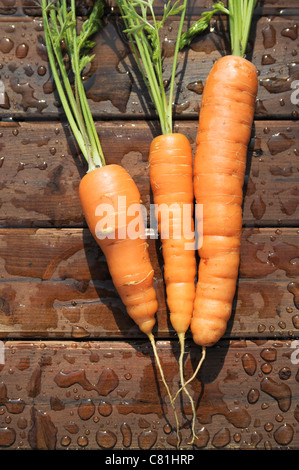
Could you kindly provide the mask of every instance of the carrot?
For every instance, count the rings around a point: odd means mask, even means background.
[[[167,304],[169,309],[171,323],[178,336],[180,344],[179,370],[181,384],[184,389],[183,363],[185,344],[185,334],[190,325],[195,295],[195,281],[196,271],[195,242],[193,213],[193,159],[191,145],[187,138],[179,133],[174,133],[172,119],[174,86],[180,41],[187,5],[187,0],[183,1],[180,6],[177,0],[172,6],[170,1],[165,4],[162,20],[157,20],[153,7],[154,0],[137,0],[133,2],[126,0],[116,0],[126,25],[125,31],[128,35],[136,60],[159,118],[161,134],[154,138],[151,144],[149,153],[150,179],[163,254]],[[168,98],[166,94],[163,73],[163,61],[159,33],[169,16],[180,14],[180,21],[169,84]],[[188,207],[190,215],[190,231],[186,230],[184,213],[184,208]],[[193,407],[193,402],[189,393],[185,390]]]
[[[203,204],[203,241],[199,251],[200,261],[198,271],[198,280],[191,329],[195,343],[204,346],[210,346],[216,343],[224,334],[230,317],[235,293],[239,267],[242,223],[243,184],[246,164],[247,148],[251,134],[257,89],[257,74],[254,65],[242,57],[228,55],[218,60],[212,69],[206,82],[202,99],[194,167],[194,191],[197,204]]]
[[[258,82],[256,67],[244,57],[252,15],[256,2],[251,0],[247,1],[231,0],[229,6],[232,54],[223,57],[215,63],[205,83],[200,112],[194,167],[194,191],[196,203],[203,205],[203,232],[202,245],[199,251],[200,261],[198,271],[198,278],[191,329],[195,343],[204,347],[213,345],[224,335],[232,309],[232,304],[236,289],[240,256],[242,220],[243,188],[248,144],[251,136]]]
[[[155,316],[158,306],[155,290],[153,284],[154,271],[150,261],[140,201],[140,194],[134,181],[125,169],[118,165],[107,165],[91,113],[82,81],[82,70],[94,58],[88,54],[95,44],[89,39],[97,30],[101,23],[104,7],[102,0],[97,0],[90,16],[84,23],[79,34],[77,32],[75,0],[71,0],[69,9],[66,0],[54,1],[42,0],[42,8],[45,36],[49,60],[57,90],[69,124],[89,168],[79,184],[79,195],[84,215],[89,228],[96,241],[105,255],[113,282],[130,316],[148,337],[152,345],[161,376],[171,400],[177,423],[176,412],[157,352],[153,331],[156,320]],[[65,42],[74,78],[74,87],[70,81],[61,48],[61,41]],[[129,234],[129,225],[135,221],[135,216],[129,216],[129,211],[133,206],[139,215],[136,219],[137,231]]]
[[[189,327],[193,311],[193,306],[195,295],[195,285],[196,265],[194,249],[188,249],[188,243],[194,244],[195,240],[194,236],[189,240],[184,234],[183,217],[184,207],[189,207],[190,213],[193,213],[193,190],[192,186],[193,174],[193,158],[190,143],[186,137],[180,133],[159,135],[152,141],[149,154],[150,172],[150,178],[157,215],[159,233],[162,234],[161,240],[164,262],[164,273],[167,301],[170,312],[170,320],[181,341]],[[163,236],[163,224],[168,215],[169,223],[169,236]],[[190,228],[194,234],[194,224],[192,216]],[[168,212],[173,204],[173,213]]]
[[[154,271],[149,258],[148,245],[144,237],[133,238],[128,236],[128,226],[133,220],[133,216],[126,216],[125,227],[121,226],[121,219],[115,217],[119,209],[119,196],[123,194],[126,198],[124,210],[130,207],[134,204],[137,208],[140,203],[140,193],[135,183],[126,170],[118,165],[110,164],[94,170],[86,174],[82,179],[79,186],[79,196],[88,227],[105,255],[110,273],[114,284],[130,316],[145,334],[150,335],[155,323],[155,315],[158,307],[155,290],[153,286]],[[111,221],[113,225],[106,228],[107,237],[96,209],[105,205],[111,206],[113,216]],[[139,232],[145,233],[144,227],[139,227]],[[127,235],[123,236],[120,232],[124,230]],[[140,217],[139,225],[144,222]]]

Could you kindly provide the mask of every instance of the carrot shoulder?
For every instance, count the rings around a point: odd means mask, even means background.
[[[195,343],[204,346],[214,345],[224,334],[232,309],[232,304],[235,293],[239,267],[242,221],[243,188],[248,144],[251,136],[258,82],[255,66],[245,58],[229,55],[221,58],[214,65],[205,84],[200,113],[194,168],[194,192],[197,204],[203,204],[203,225],[202,244],[199,250],[200,261],[198,271],[198,280],[191,329]]]

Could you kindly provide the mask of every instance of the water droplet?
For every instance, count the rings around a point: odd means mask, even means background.
[[[62,436],[61,441],[60,441],[62,446],[65,447],[67,447],[71,442],[71,438],[69,436],[65,435],[66,436]]]
[[[196,438],[194,442],[194,446],[202,448],[205,447],[208,443],[210,436],[208,431],[206,427],[204,426],[196,432]]]
[[[86,447],[89,443],[88,438],[85,436],[79,436],[77,440],[78,445],[81,447]]]
[[[98,406],[98,410],[101,415],[106,417],[110,415],[112,412],[112,407],[111,403],[110,403],[103,401],[102,400]]]
[[[188,89],[195,92],[196,94],[201,95],[203,92],[203,82],[200,80],[193,82],[189,84],[188,83],[187,89]]]
[[[80,404],[78,408],[78,413],[79,417],[83,420],[87,420],[90,419],[93,415],[95,411],[95,406],[91,399],[84,399]]]
[[[43,76],[45,75],[47,71],[46,67],[41,65],[41,66],[38,67],[37,72],[39,76]]]
[[[267,48],[272,48],[276,43],[276,31],[272,24],[268,23],[262,30],[263,42],[264,47]]]
[[[244,369],[247,374],[251,376],[254,375],[257,366],[256,361],[253,355],[249,353],[245,353],[242,357],[242,364]]]
[[[222,428],[215,434],[212,440],[212,444],[217,448],[222,448],[226,446],[230,443],[230,432],[228,428]]]
[[[122,442],[124,447],[130,447],[132,440],[132,432],[130,426],[126,423],[122,423],[121,427],[120,428],[122,434],[123,440]]]
[[[293,294],[294,298],[294,304],[297,309],[299,309],[299,283],[295,282],[292,282],[288,284],[288,291]]]
[[[260,220],[264,216],[266,209],[266,205],[261,196],[260,195],[255,197],[250,206],[251,211],[255,219]]]
[[[262,65],[268,65],[272,64],[276,62],[276,58],[275,60],[270,54],[264,54],[261,61]]]
[[[268,140],[267,145],[271,154],[271,155],[275,155],[279,153],[289,149],[294,143],[294,140],[286,135],[286,134],[280,132],[271,136],[272,137]]]
[[[14,429],[6,427],[1,427],[0,430],[0,447],[10,447],[15,441],[16,437],[16,433],[14,430]]]
[[[265,374],[270,374],[271,371],[272,373],[272,367],[270,363],[266,362],[265,363],[261,365],[261,371]]]
[[[282,380],[288,380],[291,376],[291,371],[289,367],[282,367],[284,368],[280,369],[279,374],[279,378]]]
[[[287,445],[292,441],[294,433],[293,427],[289,424],[286,423],[281,426],[275,431],[274,436],[274,437],[276,441],[279,445]]]
[[[139,434],[138,439],[139,448],[142,450],[147,450],[152,448],[155,443],[157,439],[157,432],[153,430],[145,430],[147,431],[143,431]]]
[[[250,390],[249,391],[247,397],[249,403],[252,404],[256,403],[258,401],[260,394],[259,390],[254,388]]]
[[[108,430],[98,430],[96,434],[96,441],[98,445],[104,449],[110,449],[114,447],[117,441],[117,437],[116,436],[112,431]]]
[[[278,403],[279,408],[283,411],[287,411],[290,407],[291,403],[291,390],[287,384],[275,382],[274,380],[269,377],[265,377],[261,383],[261,390],[276,399]]]
[[[260,356],[266,361],[275,361],[277,356],[277,352],[275,348],[266,348],[261,351]]]
[[[14,44],[12,40],[6,37],[3,37],[0,41],[0,51],[3,53],[9,53],[12,49],[14,46]]]
[[[26,57],[28,53],[29,48],[27,44],[23,43],[21,44],[19,44],[16,49],[16,57],[20,59],[22,59]]]
[[[291,27],[288,27],[284,29],[281,31],[281,35],[292,39],[293,40],[297,39],[298,35],[298,26],[299,25],[295,24]]]

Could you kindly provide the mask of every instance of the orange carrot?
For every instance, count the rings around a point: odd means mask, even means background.
[[[80,200],[89,229],[105,255],[113,282],[130,316],[145,334],[150,335],[155,323],[155,315],[158,307],[155,290],[153,286],[154,271],[149,258],[148,245],[144,236],[132,237],[128,232],[128,227],[135,217],[126,215],[121,218],[120,209],[127,213],[129,208],[134,204],[137,210],[140,203],[140,193],[134,181],[123,167],[110,164],[94,170],[88,173],[82,178],[79,188]],[[111,205],[111,225],[107,227],[103,226],[107,218],[106,213],[103,213],[103,224],[97,210],[100,206],[109,208]],[[138,233],[145,233],[142,217],[138,217]],[[125,206],[121,208],[119,200],[120,196],[125,196]],[[106,229],[107,236],[105,236],[104,229]],[[120,225],[125,222],[125,226]]]
[[[183,135],[179,133],[173,133],[158,136],[152,141],[149,154],[150,172],[150,179],[156,211],[164,261],[164,276],[166,288],[166,296],[170,314],[170,320],[179,337],[183,337],[189,327],[193,311],[193,306],[195,295],[195,287],[196,265],[194,246],[195,239],[189,236],[194,233],[193,212],[193,159],[191,146],[189,140]],[[188,219],[183,216],[187,207],[190,214],[190,233],[184,223]],[[163,234],[163,225],[169,220],[168,233]],[[187,248],[189,243],[191,249]]]
[[[225,332],[232,308],[232,303],[235,293],[239,267],[242,221],[243,186],[248,143],[250,139],[253,120],[258,82],[256,70],[253,64],[244,58],[232,55],[228,55],[218,60],[211,71],[205,84],[200,113],[194,168],[194,191],[197,204],[203,204],[203,242],[199,250],[200,262],[198,270],[198,280],[191,329],[195,343],[204,346],[210,346],[216,343]]]

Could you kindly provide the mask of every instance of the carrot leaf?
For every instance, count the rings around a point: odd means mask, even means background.
[[[170,0],[164,5],[163,15],[160,20],[157,19],[154,9],[154,0],[115,0],[118,6],[125,25],[124,31],[127,35],[137,64],[157,112],[161,125],[162,133],[172,133],[172,121],[174,85],[180,41],[188,0],[177,0],[172,4]],[[179,28],[176,40],[176,45],[173,60],[168,97],[166,96],[165,85],[165,81],[163,75],[163,60],[160,33],[169,17],[180,14],[180,19]]]
[[[78,31],[75,4],[75,0],[59,0],[55,1],[47,0],[41,0],[45,39],[49,61],[54,81],[65,113],[75,138],[88,164],[88,171],[105,164],[105,160],[99,139],[91,113],[84,87],[82,77],[82,71],[92,60],[95,55],[88,55],[95,45],[91,38],[99,29],[104,11],[104,5],[103,0],[96,0],[89,18],[84,21],[79,33]],[[73,75],[73,83],[70,78],[62,44],[66,51]]]
[[[219,1],[214,4],[212,10],[210,11],[203,12],[199,20],[192,24],[184,34],[183,32],[180,42],[180,49],[182,49],[190,44],[194,37],[204,32],[208,27],[213,16],[218,12],[222,13],[229,14],[229,11],[224,6],[223,2]]]

